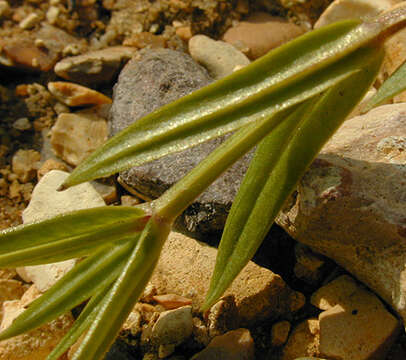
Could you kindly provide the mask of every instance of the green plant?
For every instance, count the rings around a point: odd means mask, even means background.
[[[71,346],[82,333],[87,333],[73,359],[101,359],[112,343],[132,308],[142,292],[158,260],[162,246],[176,217],[229,166],[250,149],[258,145],[252,162],[230,212],[220,245],[217,262],[204,308],[208,309],[223,293],[256,251],[286,199],[293,190],[306,169],[325,143],[361,99],[375,79],[383,59],[383,39],[406,21],[406,8],[400,8],[369,22],[343,21],[304,35],[277,49],[243,69],[150,114],[114,137],[77,167],[64,183],[63,188],[120,171],[195,145],[207,140],[231,132],[235,133],[201,163],[158,199],[135,207],[103,207],[72,212],[41,222],[5,230],[0,236],[0,267],[10,267],[41,264],[82,256],[88,256],[43,295],[32,303],[0,336],[1,340],[26,332],[62,314],[88,299],[88,303],[66,336],[47,358],[55,360]],[[385,97],[405,89],[406,83],[403,79],[399,83],[389,78]]]

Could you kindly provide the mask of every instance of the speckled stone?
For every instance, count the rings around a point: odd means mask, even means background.
[[[186,54],[167,49],[144,51],[139,58],[131,60],[122,71],[114,90],[113,103],[110,114],[112,135],[125,128],[133,122],[160,107],[208,84],[212,81],[206,70],[194,62],[191,57]],[[205,237],[221,232],[224,225],[226,217],[252,155],[248,154],[226,172],[205,191],[183,214],[178,220],[176,225],[178,230],[199,238]],[[170,155],[149,163],[120,173],[119,181],[126,189],[143,198],[148,199],[156,198],[193,168],[213,150],[224,141],[224,137],[207,142],[182,152]]]

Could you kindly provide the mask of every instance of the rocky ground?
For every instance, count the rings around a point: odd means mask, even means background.
[[[388,103],[360,117],[358,108],[325,147],[308,172],[252,262],[242,272],[224,297],[206,314],[199,312],[214,264],[217,249],[207,246],[217,244],[228,211],[250,159],[249,153],[218,179],[177,221],[177,232],[171,234],[156,270],[142,298],[133,310],[107,359],[261,359],[292,360],[302,357],[351,360],[377,359],[398,360],[406,358],[406,338],[402,322],[406,317],[406,250],[403,244],[406,236],[406,186],[405,182],[406,146],[406,112],[405,95],[401,94]],[[188,150],[121,173],[112,178],[81,185],[60,193],[55,190],[71,170],[110,136],[157,108],[237,70],[298,35],[342,18],[373,16],[401,2],[396,0],[229,1],[171,0],[146,1],[142,0],[0,0],[0,229],[45,218],[66,211],[103,205],[131,205],[157,197],[225,139],[217,139]],[[6,328],[16,316],[77,262],[72,260],[63,263],[0,270],[0,329]],[[81,309],[76,309],[47,325],[26,334],[0,343],[0,360],[44,359],[70,326]],[[406,31],[402,31],[388,42],[385,62],[376,87],[406,59]],[[73,349],[63,357],[72,358]]]

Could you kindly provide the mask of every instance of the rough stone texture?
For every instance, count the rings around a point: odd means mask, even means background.
[[[216,336],[221,335],[230,330],[234,329],[238,327],[238,310],[236,306],[234,296],[230,295],[222,298],[210,308],[209,313],[207,317],[208,333],[211,338]]]
[[[105,142],[108,136],[108,126],[105,119],[90,111],[76,113],[63,113],[59,115],[57,120],[51,131],[51,144],[55,153],[65,161],[70,164],[76,166],[97,148]]]
[[[99,105],[109,104],[111,103],[111,99],[99,92],[83,86],[74,83],[66,82],[48,82],[48,89],[52,95],[56,97],[60,101],[65,104],[69,106]]]
[[[276,323],[272,326],[271,333],[271,342],[272,346],[277,346],[275,347],[281,346],[286,343],[291,327],[291,326],[290,322],[286,321],[281,321]]]
[[[38,170],[37,173],[37,177],[39,181],[46,173],[47,173],[52,170],[57,170],[66,171],[68,170],[67,166],[63,163],[54,159],[47,159],[41,166]]]
[[[0,322],[2,321],[3,315],[3,303],[9,300],[15,300],[20,299],[23,294],[25,290],[21,281],[10,279],[0,279]]]
[[[385,105],[371,111],[367,114],[347,120],[341,128],[324,148],[322,153],[312,165],[300,183],[297,191],[280,214],[277,221],[295,239],[310,246],[314,250],[331,258],[349,271],[378,294],[406,320],[406,248],[405,244],[406,230],[406,205],[405,158],[406,154],[404,136],[406,132],[406,104]]]
[[[32,71],[50,71],[61,56],[63,50],[67,44],[76,45],[80,51],[85,48],[86,41],[82,41],[72,36],[63,30],[45,23],[43,23],[40,29],[35,32],[25,32],[17,34],[9,38],[4,38],[0,39],[0,44],[1,48],[0,55],[0,62],[2,65],[14,67]],[[44,46],[39,47],[34,44],[37,39],[41,40]]]
[[[294,268],[294,272],[296,277],[305,281],[311,284],[317,284],[321,279],[323,274],[321,270],[322,266],[326,263],[322,256],[313,252],[307,246],[298,243],[295,247],[295,252],[296,262]]]
[[[274,17],[266,13],[255,13],[244,21],[242,21],[234,27],[228,29],[223,36],[223,40],[241,49],[246,52],[248,57],[252,59],[256,59],[264,55],[272,49],[275,48],[300,35],[304,32],[303,28],[288,22],[284,19],[279,17]]]
[[[118,81],[114,89],[113,103],[110,114],[112,122],[111,124],[112,136],[138,119],[148,114],[154,110],[208,84],[212,81],[206,70],[194,62],[191,57],[183,53],[167,49],[142,50],[137,57],[128,62],[120,74]]]
[[[318,20],[314,25],[314,28],[318,28],[340,20],[359,18],[363,20],[371,18],[386,10],[390,9],[393,4],[393,0],[335,0],[330,5],[322,14]]]
[[[39,162],[41,157],[40,153],[34,150],[26,150],[20,149],[13,155],[12,162],[12,169],[13,173],[17,174],[18,178],[20,182],[25,183],[35,178],[36,173],[39,166]]]
[[[193,328],[192,311],[192,306],[185,306],[177,309],[165,311],[160,314],[159,317],[152,327],[151,336],[154,342],[160,345],[172,345],[177,346],[186,340],[192,333]]]
[[[166,309],[175,309],[184,306],[192,304],[192,300],[182,296],[174,294],[165,294],[161,295],[155,295],[151,298]]]
[[[254,341],[248,329],[241,328],[236,330],[230,331],[223,335],[217,336],[212,340],[206,348],[191,358],[191,360],[213,360],[217,359],[228,360],[255,360],[255,352]]]
[[[312,298],[312,303],[316,306],[321,303],[321,308],[326,310],[319,315],[320,331],[320,353],[327,358],[350,360],[384,359],[400,330],[400,322],[386,310],[380,300],[373,294],[357,285],[353,279],[346,275],[340,277],[317,291]]]
[[[204,35],[196,35],[189,40],[188,46],[190,54],[194,60],[206,68],[211,76],[215,79],[219,79],[232,73],[236,69],[242,68],[250,63],[250,60],[240,51],[232,45],[222,41],[216,41]]]
[[[319,355],[320,334],[319,323],[318,319],[309,319],[302,322],[295,327],[289,337],[288,341],[283,350],[283,353],[280,360],[296,360],[297,358],[309,356],[315,356]]]
[[[34,189],[30,203],[23,213],[23,223],[29,223],[45,219],[65,212],[82,209],[100,206],[104,206],[104,201],[94,188],[88,183],[81,184],[61,192],[56,191],[69,174],[65,172],[57,170],[52,170],[44,175]],[[74,266],[77,260],[69,260],[58,263],[23,267],[17,269],[18,274],[26,281],[33,281],[40,291],[45,291]]]
[[[185,54],[165,49],[145,51],[140,60],[133,59],[124,68],[115,87],[111,112],[111,123],[112,135],[123,129],[136,120],[146,115],[152,111],[205,85],[209,84],[211,80],[206,71]],[[248,154],[235,164],[210,186],[182,215],[177,222],[177,226],[180,231],[192,234],[197,237],[203,234],[207,236],[222,231],[227,213],[251,158],[253,154]],[[145,199],[156,198],[193,168],[223,141],[222,138],[209,141],[182,152],[173,154],[141,166],[120,173],[119,182],[128,190]]]
[[[157,289],[158,293],[175,293],[192,299],[192,306],[197,311],[202,304],[209,287],[210,279],[214,267],[217,250],[178,233],[171,233],[164,246],[161,257],[151,279]],[[234,281],[225,295],[234,295],[240,326],[244,326],[262,320],[281,316],[290,312],[290,307],[296,298],[296,293],[287,286],[281,277],[264,268],[260,267],[252,262],[249,263]]]
[[[109,83],[116,77],[118,73],[128,60],[132,58],[136,54],[137,50],[133,47],[117,46],[89,52],[81,55],[65,58],[55,65],[54,70],[57,75],[65,79],[80,83],[88,84]]]

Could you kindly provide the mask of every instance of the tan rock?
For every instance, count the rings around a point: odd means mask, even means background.
[[[10,10],[10,6],[8,2],[4,0],[0,0],[0,18],[1,18],[9,14]]]
[[[288,321],[284,320],[286,321],[281,321],[276,323],[272,326],[271,333],[271,342],[272,346],[278,347],[281,346],[286,343],[291,328],[291,324]]]
[[[330,5],[322,14],[314,25],[315,29],[337,21],[348,19],[361,19],[363,20],[371,18],[386,10],[389,10],[393,4],[393,0],[335,0]]]
[[[325,262],[322,256],[313,252],[307,246],[298,243],[295,247],[295,252],[296,262],[294,268],[294,272],[296,277],[305,281],[311,284],[316,284],[321,278],[322,274],[321,269]]]
[[[194,60],[204,66],[208,71],[211,76],[215,79],[219,79],[232,73],[237,66],[242,67],[249,64],[250,60],[240,51],[232,45],[222,41],[215,41],[204,35],[196,35],[191,38],[188,44],[190,54]]]
[[[39,181],[46,173],[47,173],[52,170],[68,171],[66,170],[68,170],[66,166],[66,165],[61,162],[54,159],[47,159],[41,166],[38,170],[37,173],[37,177]]]
[[[47,356],[66,333],[72,325],[74,320],[71,313],[59,317],[55,320],[36,329],[9,339],[0,342],[0,360],[43,360]],[[2,330],[12,323],[13,319],[25,310],[19,300],[9,301],[4,308],[5,312],[5,316],[0,329]]]
[[[192,357],[192,360],[211,360],[215,359],[230,360],[251,360],[255,359],[254,352],[254,342],[248,329],[241,328],[236,330],[230,331],[223,335],[217,336],[213,339],[205,349]]]
[[[25,183],[31,180],[35,177],[39,164],[41,157],[40,153],[34,150],[25,150],[19,149],[14,155],[12,159],[12,171],[18,175],[18,179],[23,183]]]
[[[0,269],[0,279],[4,279],[6,280],[13,279],[17,274],[15,270],[16,269],[7,268],[3,268],[5,269]]]
[[[131,47],[118,46],[116,47],[111,47],[100,50],[90,52],[77,56],[65,58],[56,64],[54,70],[57,75],[65,79],[81,83],[88,84],[107,83],[113,80],[118,73],[128,60],[134,56],[137,50]]]
[[[158,48],[162,48],[166,47],[166,40],[163,36],[159,35],[152,34],[151,32],[142,32],[134,34],[124,40],[123,45],[126,46],[134,47],[138,49],[148,48],[151,49]]]
[[[27,308],[32,301],[33,301],[42,295],[42,293],[38,289],[36,285],[31,285],[24,293],[21,298],[20,301],[21,306],[25,308]]]
[[[227,30],[223,36],[223,40],[240,48],[244,48],[245,47],[249,49],[248,58],[255,59],[265,55],[268,51],[300,35],[305,31],[302,28],[283,19],[278,17],[273,17],[266,13],[255,13],[246,20],[241,22],[237,25]]]
[[[28,15],[27,15],[24,19],[20,21],[19,26],[22,29],[30,29],[40,23],[41,19],[41,17],[36,13],[32,13]]]
[[[312,297],[312,304],[326,310],[319,315],[320,331],[320,353],[328,358],[337,358],[345,360],[350,360],[354,359],[361,360],[386,358],[387,353],[399,333],[400,327],[399,321],[388,312],[378,298],[370,292],[362,288],[349,276],[341,276],[318,290]]]
[[[51,132],[51,144],[55,153],[65,161],[70,164],[76,166],[102,144],[107,140],[108,132],[108,126],[106,120],[100,117],[94,113],[78,113],[60,114]]]
[[[211,307],[207,316],[208,332],[209,336],[212,338],[223,334],[238,327],[238,311],[236,307],[235,301],[233,296],[229,295],[224,297]]]
[[[179,295],[173,294],[164,294],[162,295],[156,295],[152,297],[154,301],[155,301],[166,308],[167,309],[173,309],[184,306],[189,305],[191,305],[192,301],[191,299]]]
[[[319,327],[319,321],[316,319],[309,319],[302,322],[294,328],[289,338],[287,343],[284,348],[281,360],[294,360],[301,357],[312,356],[319,356],[319,344],[320,340]]]
[[[10,326],[16,317],[17,318],[24,310],[24,309],[21,305],[19,300],[10,300],[12,301],[7,301],[3,302],[2,307],[2,312],[3,314],[0,326],[0,330],[3,330]]]
[[[23,294],[25,290],[25,289],[22,282],[16,280],[10,279],[0,279],[0,322],[2,321],[3,315],[3,311],[2,307],[4,303],[10,300],[15,300],[20,299]]]
[[[6,66],[9,66],[26,69],[32,71],[50,71],[60,58],[63,48],[68,44],[76,44],[80,49],[84,49],[86,41],[82,41],[70,35],[63,30],[43,22],[41,22],[41,28],[37,31],[29,34],[25,33],[20,33],[14,34],[9,38],[4,38],[0,39],[1,50],[0,53],[0,63]],[[42,41],[43,46],[37,46],[38,40]]]
[[[312,165],[299,184],[295,198],[278,216],[277,222],[297,240],[309,246],[315,251],[330,257],[375,291],[406,320],[406,249],[405,245],[406,227],[406,194],[405,169],[406,153],[403,142],[399,137],[406,133],[406,104],[392,104],[379,107],[364,115],[347,120],[324,148],[318,158]]]
[[[53,170],[45,174],[34,189],[31,200],[28,207],[23,211],[23,222],[26,223],[43,220],[56,215],[66,212],[105,205],[103,200],[100,196],[89,183],[85,183],[60,192],[56,191],[69,174],[58,170]],[[39,291],[44,292],[50,287],[76,264],[76,260],[72,259],[61,262],[34,266],[29,266],[17,268],[18,274],[27,282],[34,282]]]
[[[162,254],[150,281],[156,286],[158,293],[174,293],[192,299],[193,308],[198,311],[203,302],[209,287],[210,279],[214,267],[217,250],[178,233],[172,232],[163,248]],[[225,295],[234,295],[240,319],[242,324],[252,324],[258,321],[270,318],[274,318],[290,312],[291,302],[296,300],[295,292],[288,287],[281,277],[264,268],[250,262],[234,281]]]
[[[50,93],[63,103],[69,106],[97,105],[109,104],[112,102],[111,99],[101,93],[83,86],[74,83],[66,82],[48,82],[48,89]]]
[[[69,271],[73,268],[77,261],[74,259],[61,262],[41,265],[30,266],[26,266],[21,268],[17,268],[18,273],[25,281],[34,283],[39,291],[44,292],[50,288],[53,285]]]
[[[122,330],[125,331],[130,331],[130,332],[132,336],[136,336],[140,334],[142,330],[142,316],[140,312],[135,310],[133,310],[129,315],[124,324],[123,325]]]

